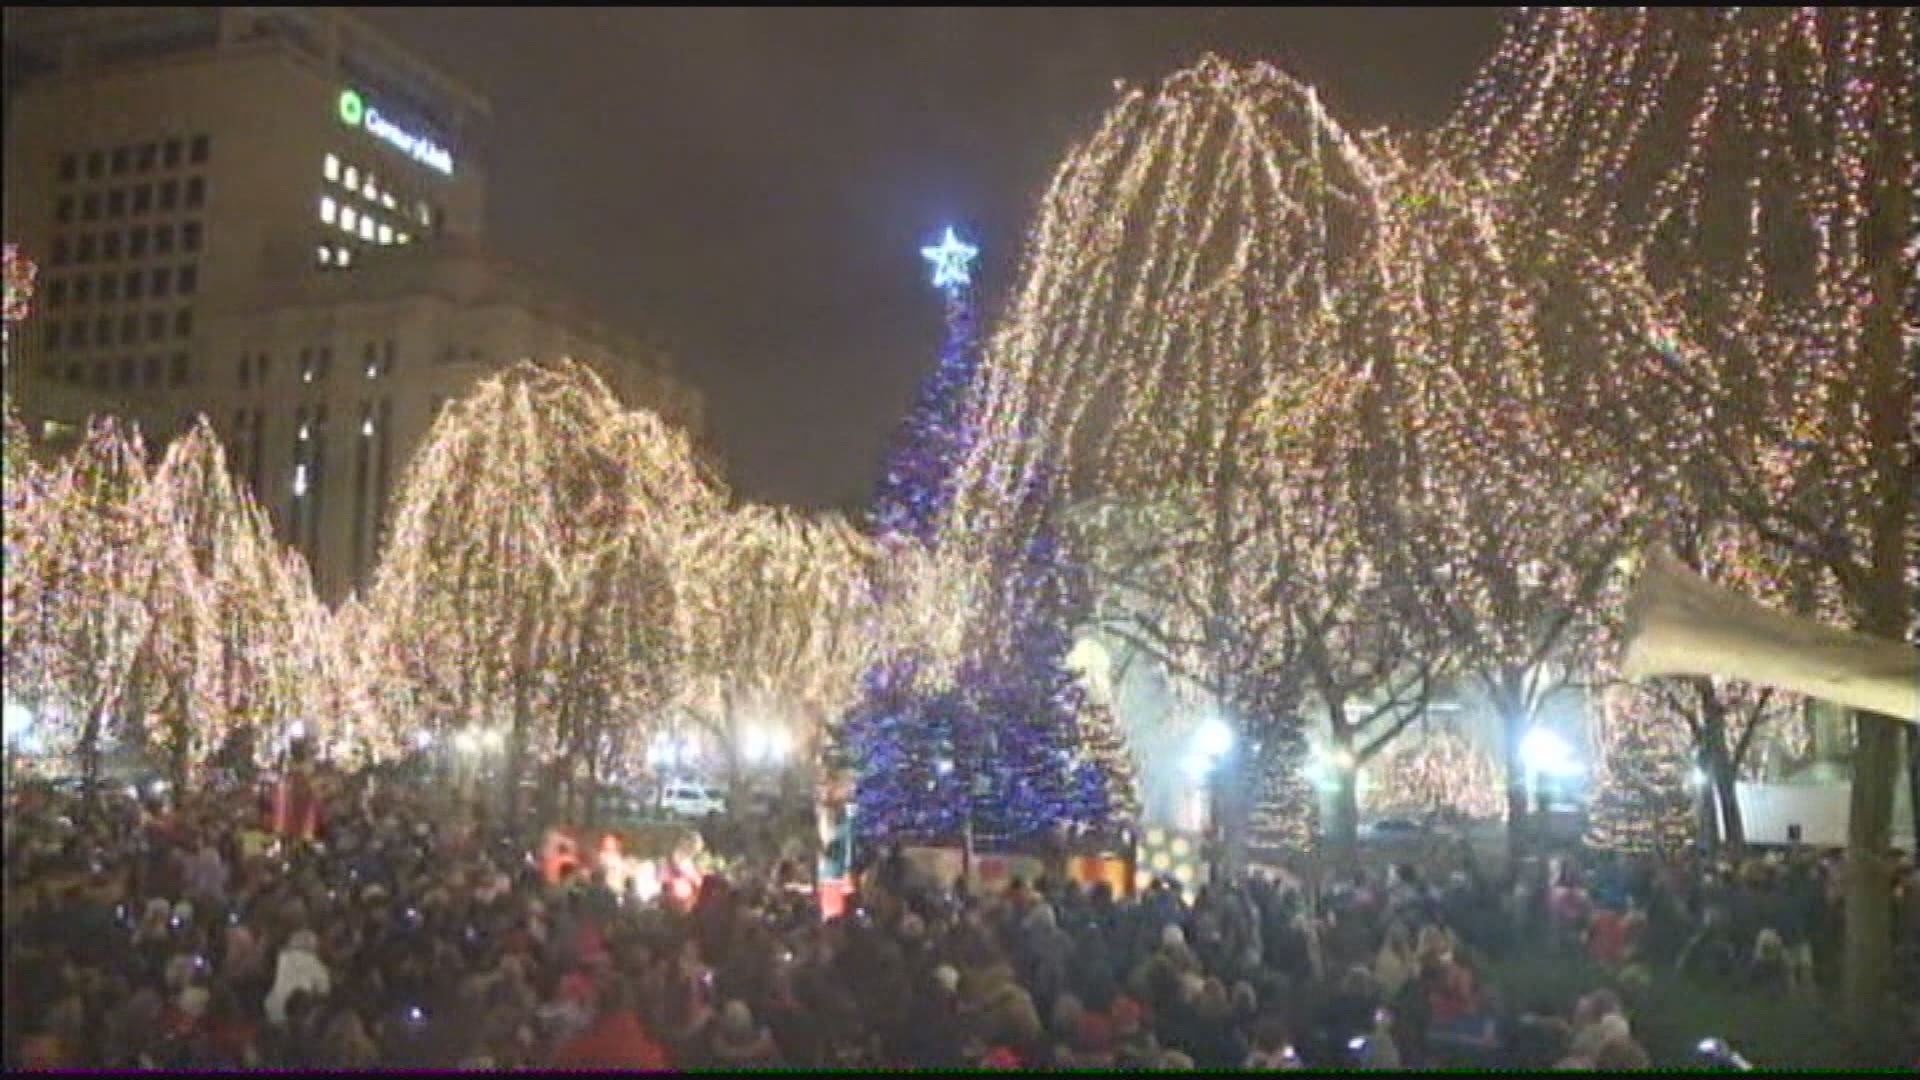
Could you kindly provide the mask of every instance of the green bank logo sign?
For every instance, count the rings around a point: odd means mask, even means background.
[[[348,127],[363,129],[413,159],[447,176],[452,176],[453,162],[450,152],[427,137],[407,131],[367,104],[358,91],[349,88],[341,90],[338,100],[338,117]]]

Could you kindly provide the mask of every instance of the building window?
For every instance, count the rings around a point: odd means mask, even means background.
[[[321,222],[328,225],[332,225],[336,222],[338,211],[338,205],[332,197],[327,195],[321,195],[319,205],[319,217]]]
[[[103,260],[118,260],[121,250],[121,234],[117,229],[102,234],[101,241],[101,256]]]
[[[44,347],[49,351],[58,351],[61,347],[63,331],[63,324],[57,321],[50,321],[45,324],[44,341]]]
[[[152,170],[156,163],[158,155],[158,147],[156,143],[150,142],[141,145],[138,151],[137,170],[141,172],[147,172]]]
[[[375,343],[369,342],[363,347],[363,362],[365,377],[370,380],[378,377],[380,373],[379,359]]]
[[[97,221],[100,215],[101,205],[100,192],[91,191],[82,196],[81,215],[83,221],[90,222]]]
[[[91,276],[83,274],[75,278],[74,287],[74,297],[76,304],[83,305],[91,303],[93,295],[93,280]]]
[[[55,220],[61,224],[68,224],[72,221],[74,209],[74,198],[70,195],[61,195],[56,203]]]
[[[238,384],[240,388],[247,389],[251,387],[252,365],[252,356],[242,355],[238,367]]]
[[[124,294],[127,300],[132,301],[140,299],[144,291],[145,275],[143,271],[135,269],[127,272],[124,278]]]
[[[148,235],[148,228],[144,226],[134,226],[129,230],[128,239],[128,258],[133,259],[141,258],[146,254]]]
[[[102,303],[112,303],[118,301],[120,279],[118,273],[106,273],[101,276],[99,283],[99,298]]]
[[[62,306],[66,299],[68,285],[66,279],[61,278],[51,280],[48,284],[46,301],[49,308],[57,308]]]
[[[78,173],[78,160],[75,154],[66,154],[61,157],[58,170],[59,180],[63,182],[71,182],[77,179]]]
[[[180,229],[181,245],[182,250],[189,253],[199,252],[202,238],[202,224],[198,221],[189,221],[182,224]]]
[[[166,168],[176,168],[180,164],[182,147],[180,139],[167,139],[163,148],[163,161]]]
[[[337,155],[328,152],[323,159],[323,177],[329,181],[336,181],[340,178],[341,162]]]
[[[92,385],[98,388],[104,389],[110,384],[110,366],[106,360],[97,360],[93,366],[93,372]]]
[[[333,249],[331,244],[322,242],[316,246],[316,264],[322,267],[330,267],[333,263]]]
[[[123,345],[135,344],[138,339],[139,318],[137,314],[130,313],[122,317],[120,327],[120,340]]]
[[[164,312],[153,311],[147,313],[145,317],[146,325],[146,340],[156,342],[164,339],[166,322]]]
[[[111,173],[116,176],[123,175],[127,172],[131,165],[131,151],[129,147],[122,146],[114,149],[111,156]]]
[[[177,208],[179,197],[179,182],[174,179],[169,179],[160,183],[158,190],[158,208],[162,211],[171,211]]]
[[[351,234],[354,230],[359,218],[358,213],[352,206],[341,208],[338,220],[341,228]]]
[[[205,134],[194,135],[190,145],[189,159],[192,164],[203,164],[207,162],[210,152],[210,137]]]
[[[164,298],[170,295],[171,279],[171,267],[156,267],[151,270],[150,295],[155,298]]]
[[[205,178],[200,176],[193,176],[187,179],[185,194],[185,207],[190,208],[197,208],[203,206],[205,199]]]
[[[127,190],[123,188],[113,188],[108,193],[106,211],[109,219],[117,219],[125,216],[127,209]]]
[[[169,385],[179,386],[184,385],[188,382],[189,375],[188,355],[183,352],[172,354],[169,361]]]
[[[344,246],[342,246],[336,249],[336,266],[343,269],[350,267],[352,260],[352,250]]]
[[[359,222],[359,235],[363,240],[372,241],[376,235],[374,218],[363,215]]]
[[[359,171],[355,166],[347,165],[344,170],[343,177],[343,183],[350,190],[356,190],[359,185]]]
[[[131,213],[136,216],[147,213],[151,209],[153,196],[153,186],[149,183],[142,183],[132,188]]]
[[[73,319],[69,325],[69,339],[73,348],[85,348],[88,344],[87,330],[89,324],[83,319]]]
[[[308,348],[302,348],[299,355],[301,382],[305,384],[311,384],[315,378],[315,362],[312,350]],[[304,414],[304,407],[302,407],[302,414]]]
[[[392,339],[388,339],[383,342],[382,369],[383,374],[391,374],[395,369],[397,352],[395,343]]]
[[[87,264],[92,262],[95,252],[95,238],[90,234],[83,234],[79,237],[75,255],[76,261],[82,264]]]
[[[68,241],[65,236],[56,236],[52,243],[49,261],[51,265],[57,267],[66,265],[69,261],[70,254]]]
[[[118,363],[118,377],[119,385],[123,388],[129,388],[133,385],[136,375],[136,361],[131,357],[122,357]]]
[[[197,266],[192,263],[179,267],[176,277],[176,292],[181,296],[192,295],[197,289]]]
[[[176,312],[174,319],[174,336],[180,338],[191,336],[193,325],[193,313],[191,309],[183,308]]]
[[[99,179],[103,174],[105,166],[105,159],[102,151],[94,151],[87,154],[86,167],[86,172],[89,179]]]
[[[174,239],[174,226],[168,222],[153,227],[154,252],[158,255],[167,255],[173,253]]]
[[[161,358],[157,355],[149,355],[145,360],[143,375],[143,385],[150,388],[158,386],[161,372]]]
[[[93,341],[97,347],[103,347],[111,344],[112,320],[110,316],[102,315],[95,318]]]

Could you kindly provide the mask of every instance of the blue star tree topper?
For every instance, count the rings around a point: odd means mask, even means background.
[[[933,265],[932,283],[936,288],[954,290],[966,287],[971,281],[970,266],[980,249],[960,240],[952,227],[948,227],[940,244],[921,248],[921,255]]]

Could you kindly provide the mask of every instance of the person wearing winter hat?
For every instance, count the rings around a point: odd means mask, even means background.
[[[731,1068],[759,1068],[776,1067],[780,1064],[779,1053],[768,1031],[757,1024],[749,1007],[743,1001],[729,1000],[720,1012],[709,1042],[709,1051],[715,1065]]]
[[[274,982],[263,1004],[268,1020],[277,1027],[286,1025],[286,1002],[295,991],[305,991],[313,996],[324,997],[330,993],[331,984],[328,970],[317,955],[318,944],[316,935],[310,930],[303,929],[293,934],[278,956]]]
[[[632,987],[623,979],[616,978],[605,993],[599,1015],[587,1030],[561,1044],[554,1056],[552,1064],[555,1069],[582,1069],[591,1068],[660,1071],[668,1067],[667,1053],[648,1034],[635,1011]]]

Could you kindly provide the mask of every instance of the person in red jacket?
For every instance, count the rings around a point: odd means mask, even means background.
[[[624,979],[615,979],[608,985],[597,1017],[587,1030],[557,1048],[552,1064],[555,1069],[613,1069],[647,1071],[663,1071],[669,1068],[666,1053],[646,1032],[635,1009],[633,991]]]

